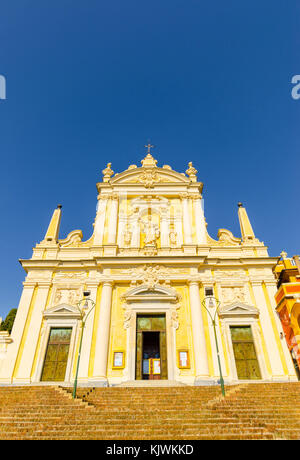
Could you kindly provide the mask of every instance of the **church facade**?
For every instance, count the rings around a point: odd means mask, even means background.
[[[124,172],[114,174],[110,162],[103,171],[103,180],[97,184],[98,202],[93,233],[90,239],[83,241],[81,230],[74,230],[64,239],[58,238],[62,210],[60,205],[54,212],[44,239],[34,247],[31,260],[21,260],[26,277],[12,333],[0,333],[0,384],[73,383],[78,365],[78,385],[87,386],[117,385],[138,380],[166,380],[190,385],[215,384],[220,377],[217,350],[218,345],[221,369],[226,384],[244,381],[296,381],[297,377],[286,342],[281,339],[282,327],[275,310],[276,281],[272,270],[278,258],[269,257],[266,246],[256,238],[244,206],[239,202],[238,213],[242,238],[235,237],[229,230],[219,229],[217,241],[208,234],[202,204],[202,183],[198,181],[196,170],[190,162],[185,173],[176,172],[168,165],[159,166],[149,150],[140,167],[131,164]],[[214,330],[209,310],[219,307]]]

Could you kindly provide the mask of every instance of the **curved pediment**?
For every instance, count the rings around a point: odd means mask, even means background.
[[[143,185],[148,188],[158,184],[164,183],[189,184],[190,180],[184,173],[180,173],[173,171],[170,167],[166,167],[161,168],[153,167],[131,167],[127,170],[119,174],[117,174],[109,180],[111,185],[130,184]]]

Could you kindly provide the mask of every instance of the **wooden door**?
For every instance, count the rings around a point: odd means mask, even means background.
[[[69,352],[70,340],[71,336],[72,328],[51,328],[42,374],[41,381],[64,381]]]
[[[250,326],[234,326],[230,327],[235,360],[238,378],[241,380],[254,380],[261,379],[261,375],[255,348],[252,334]]]
[[[166,333],[165,331],[161,331],[160,334],[160,349],[161,369],[161,379],[167,379],[167,354],[166,337]]]

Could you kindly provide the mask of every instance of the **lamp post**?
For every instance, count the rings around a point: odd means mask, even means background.
[[[73,389],[72,397],[74,398],[76,397],[77,385],[79,366],[81,354],[82,342],[85,324],[89,315],[94,308],[95,306],[95,302],[91,299],[89,298],[90,292],[91,291],[84,291],[83,296],[84,294],[84,298],[79,301],[76,305],[79,311],[81,316],[82,328],[80,340],[78,356],[77,361],[76,371]],[[86,315],[84,314],[83,309],[87,309],[88,307],[88,302],[91,302],[92,306],[91,308]],[[80,306],[83,301],[86,302],[81,310]]]
[[[219,313],[219,309],[220,301],[214,297],[212,296],[206,296],[202,302],[202,304],[209,315],[211,319],[214,331],[214,334],[216,345],[217,354],[218,362],[220,377],[220,382],[221,386],[222,394],[225,398],[225,391],[224,380],[222,374],[221,364],[220,359],[218,343],[216,331],[216,318]],[[207,305],[208,302],[208,307]]]

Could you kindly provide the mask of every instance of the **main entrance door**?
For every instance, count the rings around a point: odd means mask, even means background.
[[[166,320],[165,315],[137,315],[137,322],[136,359],[136,379],[138,380],[167,379],[167,360],[166,337]]]
[[[259,366],[257,358],[252,334],[250,326],[230,326],[232,341],[235,360],[238,378],[242,380],[252,380],[261,379],[261,375]]]
[[[44,381],[65,381],[65,376],[67,363],[69,351],[70,340],[71,336],[72,328],[51,328],[47,349],[43,368],[41,380]]]

